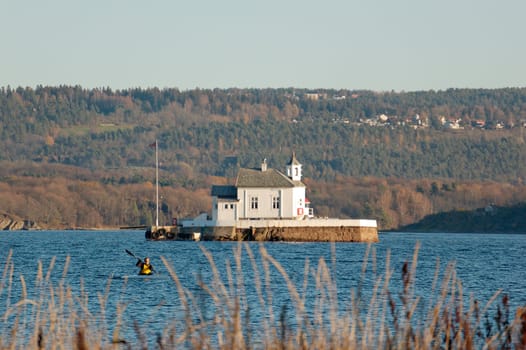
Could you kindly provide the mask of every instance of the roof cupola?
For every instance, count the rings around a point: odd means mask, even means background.
[[[295,152],[293,152],[290,160],[286,167],[287,175],[290,178],[294,181],[301,181],[302,173],[302,166],[296,158]]]

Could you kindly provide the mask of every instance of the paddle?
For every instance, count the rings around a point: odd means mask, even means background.
[[[127,253],[131,256],[137,259],[142,261],[142,259],[138,257],[130,251],[126,249],[125,248],[126,253]]]

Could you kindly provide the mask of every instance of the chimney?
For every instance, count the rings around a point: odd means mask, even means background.
[[[263,172],[267,171],[267,162],[266,158],[265,158],[262,163],[261,166],[261,171]]]

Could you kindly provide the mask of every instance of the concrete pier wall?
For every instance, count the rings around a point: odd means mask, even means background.
[[[182,231],[201,232],[201,240],[232,241],[284,241],[307,242],[378,242],[378,233],[376,227],[354,227],[342,226],[338,227],[332,226],[320,227],[251,227],[247,228],[225,227],[204,227],[188,229]]]
[[[372,227],[321,227],[275,227],[239,229],[235,230],[237,240],[275,241],[315,242],[378,242],[378,238],[377,229]]]

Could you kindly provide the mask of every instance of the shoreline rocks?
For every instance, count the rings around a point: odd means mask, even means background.
[[[34,221],[14,218],[7,214],[2,213],[0,216],[0,230],[39,230],[41,229]]]

